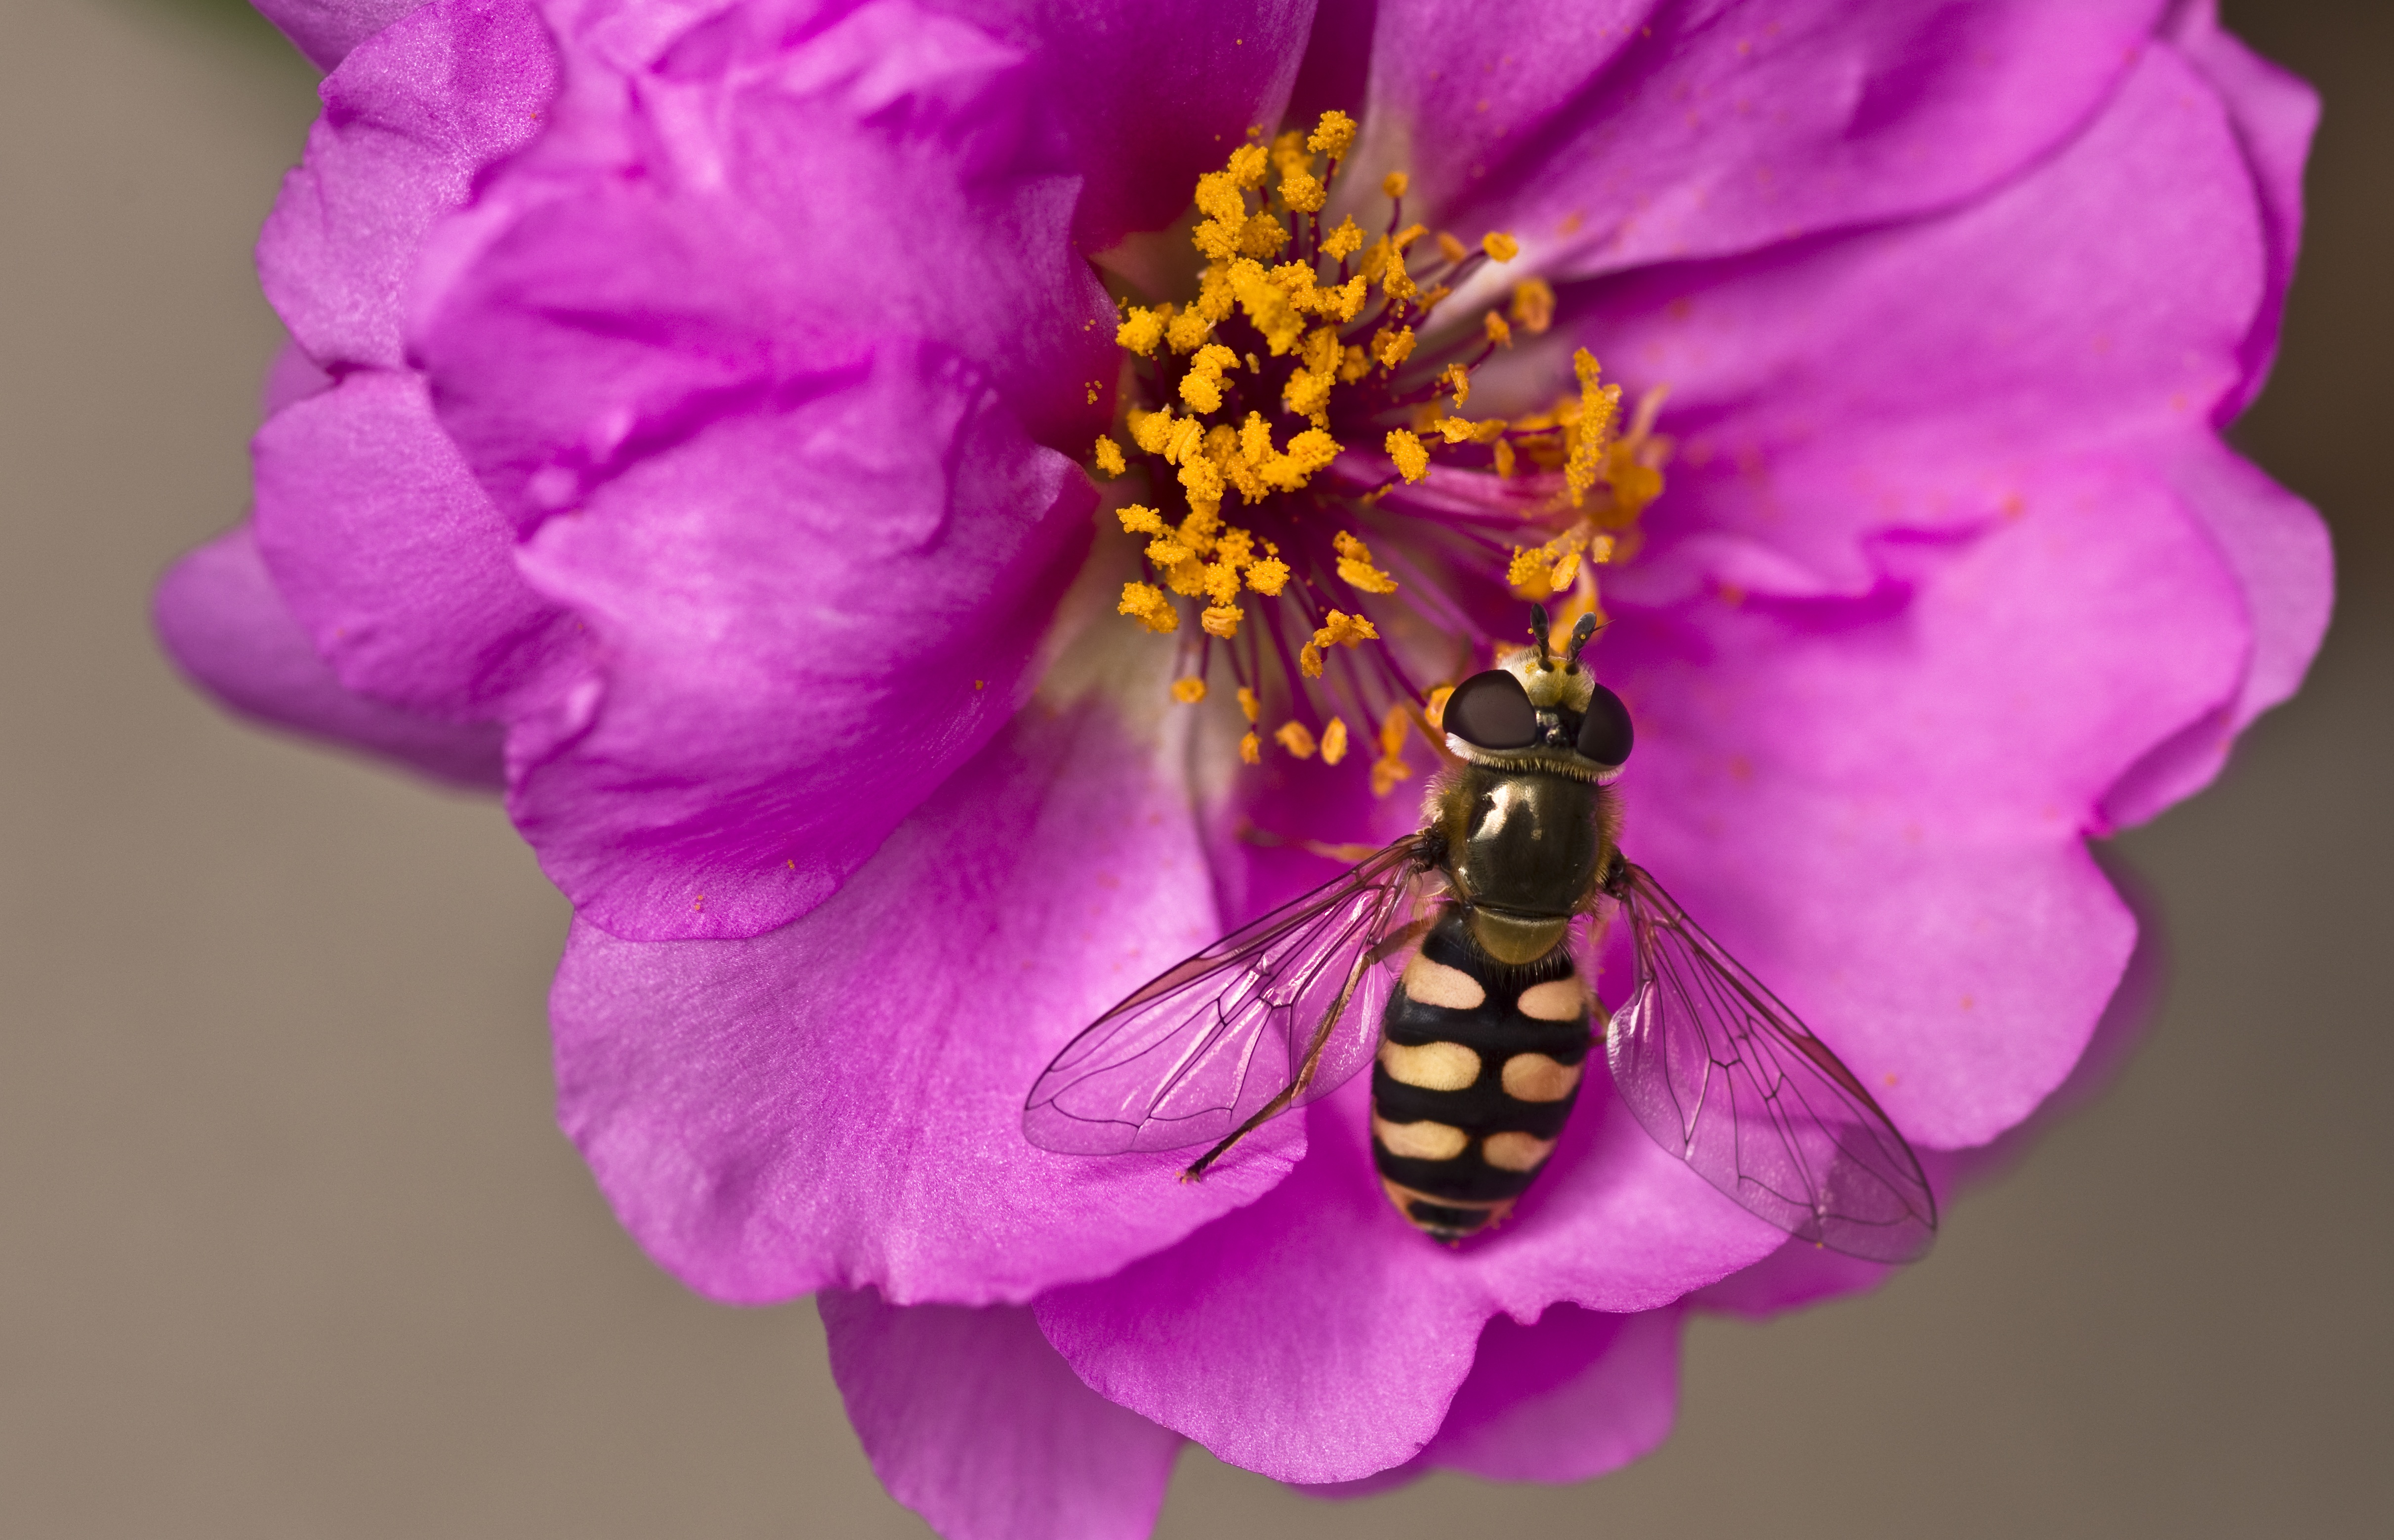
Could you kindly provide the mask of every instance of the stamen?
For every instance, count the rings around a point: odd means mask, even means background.
[[[1551,326],[1556,302],[1554,291],[1543,278],[1532,277],[1516,285],[1513,291],[1511,304],[1511,319],[1533,335],[1545,333]]]
[[[1508,301],[1449,326],[1438,306],[1474,286],[1482,263],[1516,260],[1521,244],[1504,230],[1467,238],[1403,219],[1404,173],[1382,179],[1390,205],[1376,237],[1349,214],[1325,231],[1322,216],[1361,131],[1352,117],[1333,111],[1307,132],[1257,130],[1196,183],[1192,244],[1204,260],[1193,298],[1140,305],[1120,299],[1116,340],[1126,355],[1122,427],[1094,441],[1090,471],[1104,480],[1145,477],[1114,517],[1141,552],[1144,580],[1124,584],[1117,610],[1151,633],[1182,637],[1176,701],[1202,704],[1215,660],[1230,669],[1244,719],[1241,760],[1258,764],[1267,737],[1295,757],[1336,764],[1358,741],[1374,745],[1370,783],[1383,796],[1412,775],[1402,745],[1418,730],[1442,762],[1450,758],[1436,720],[1446,696],[1408,678],[1406,658],[1381,645],[1387,604],[1410,603],[1431,629],[1458,627],[1464,611],[1438,590],[1441,573],[1477,562],[1525,597],[1559,605],[1557,625],[1600,619],[1593,569],[1635,551],[1638,516],[1661,493],[1668,443],[1652,433],[1662,393],[1651,392],[1621,432],[1621,396],[1584,349],[1574,356],[1577,388],[1545,411],[1477,420],[1464,416],[1477,370],[1522,328],[1543,334],[1556,320],[1555,290],[1534,274],[1512,285]],[[1466,477],[1416,494],[1435,461]],[[1426,525],[1438,533],[1434,549],[1407,538]],[[1385,538],[1397,541],[1385,566],[1372,549]],[[1476,651],[1472,638],[1456,636],[1454,657]],[[1377,721],[1377,731],[1361,739],[1348,724]]]

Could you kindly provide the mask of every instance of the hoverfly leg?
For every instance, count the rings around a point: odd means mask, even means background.
[[[1249,1133],[1291,1105],[1309,1087],[1329,1042],[1368,966],[1375,962],[1375,949],[1358,953],[1341,989],[1311,1037],[1300,1067],[1294,1079],[1236,1129],[1181,1172],[1182,1181],[1201,1180],[1204,1171]]]

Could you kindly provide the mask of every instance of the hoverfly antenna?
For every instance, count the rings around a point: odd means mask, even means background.
[[[1597,632],[1602,627],[1592,612],[1582,615],[1574,625],[1569,640],[1565,672],[1577,673],[1583,652]]]
[[[1546,608],[1541,603],[1532,603],[1532,623],[1531,633],[1537,652],[1541,672],[1552,669],[1549,640],[1550,623]]]

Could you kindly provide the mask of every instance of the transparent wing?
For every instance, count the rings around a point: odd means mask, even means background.
[[[1224,1139],[1280,1098],[1296,1106],[1325,1094],[1370,1062],[1383,1009],[1399,966],[1394,958],[1374,955],[1386,936],[1406,921],[1427,866],[1424,836],[1415,834],[1383,849],[1342,875],[1207,947],[1144,985],[1074,1038],[1040,1076],[1024,1106],[1024,1132],[1033,1143],[1057,1152],[1096,1154],[1173,1149]],[[1310,1079],[1297,1083],[1320,1043]]]
[[[1648,873],[1630,864],[1618,892],[1632,929],[1638,975],[1632,998],[1611,1020],[1608,1058],[1621,1096],[1651,1137],[1745,1207],[1799,1238],[1866,1259],[1894,1262],[1914,1260],[1930,1246],[1937,1220],[1934,1197],[1910,1148],[1860,1082],[1787,1008],[1685,915]]]

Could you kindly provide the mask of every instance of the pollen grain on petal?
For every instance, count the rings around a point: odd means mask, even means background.
[[[1120,444],[1109,436],[1100,435],[1097,440],[1093,451],[1092,458],[1098,468],[1109,478],[1118,478],[1127,471],[1127,464]]]

